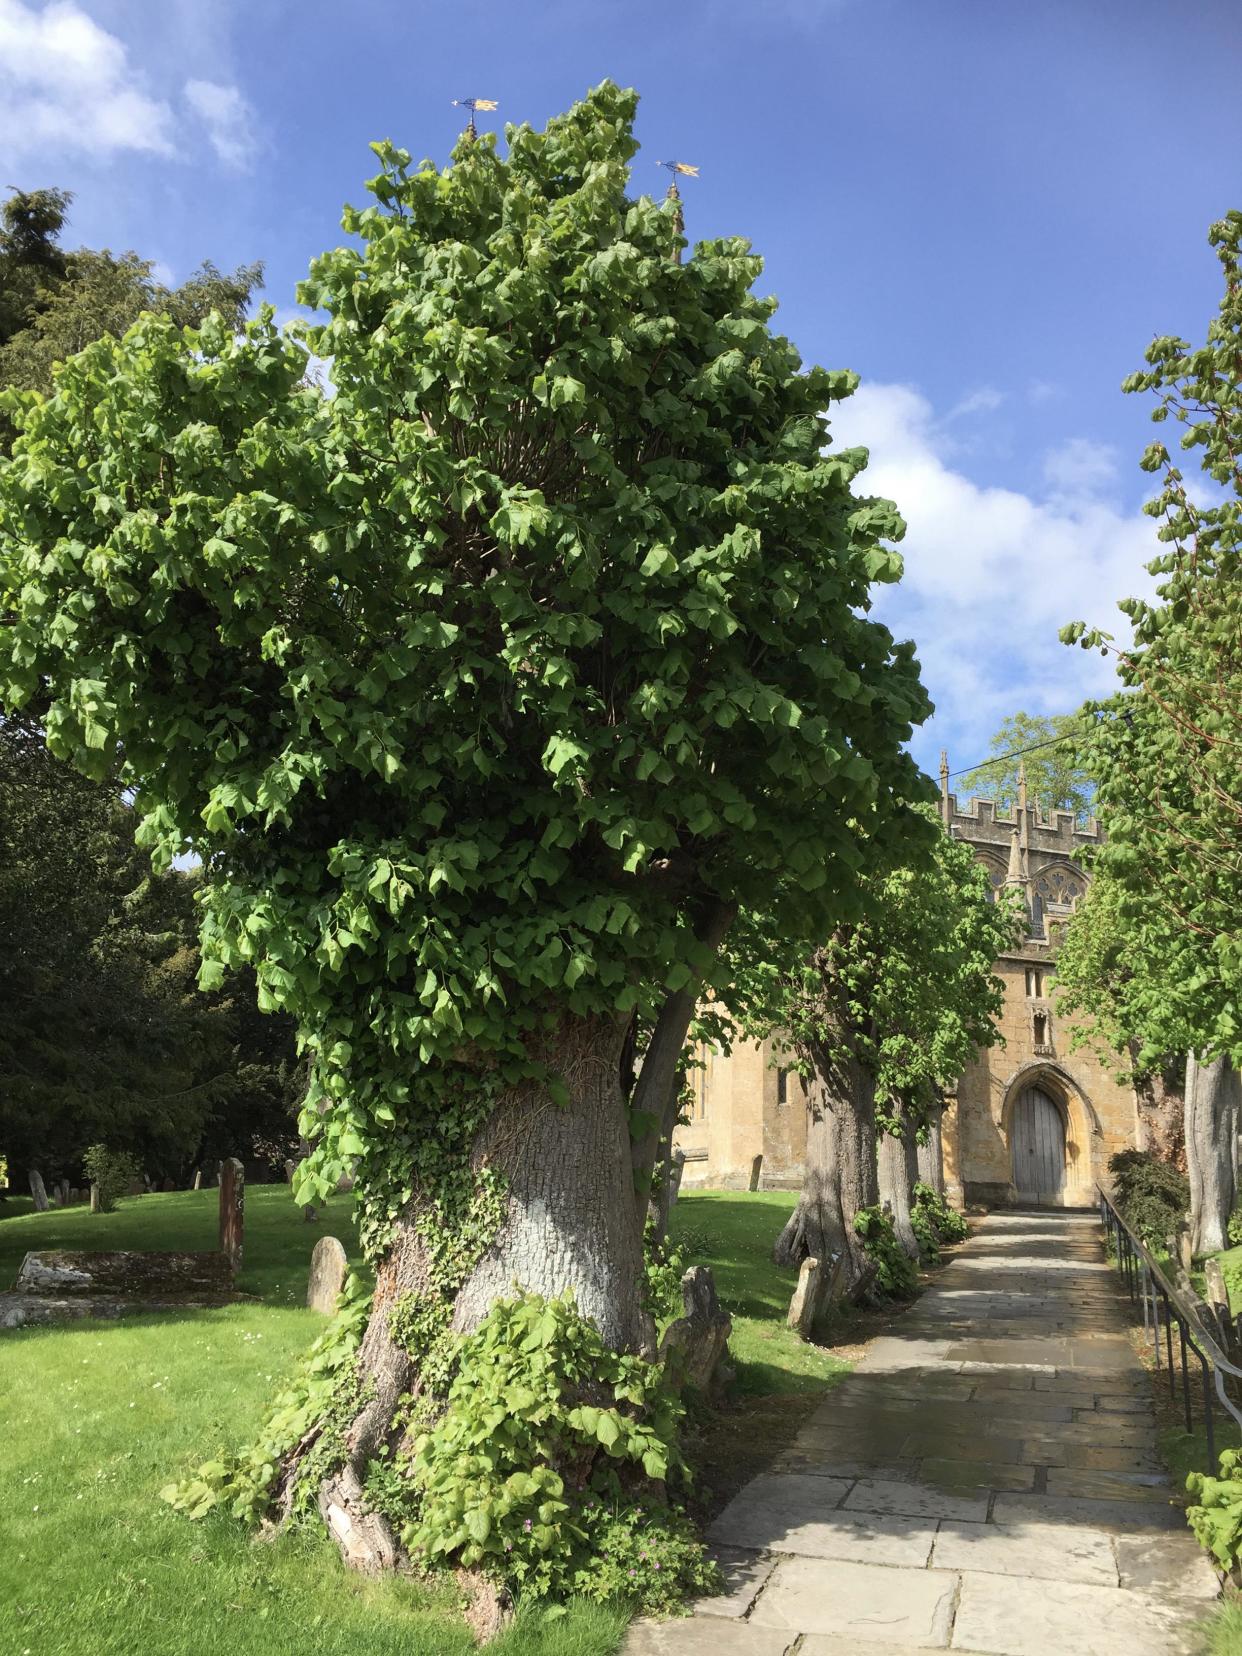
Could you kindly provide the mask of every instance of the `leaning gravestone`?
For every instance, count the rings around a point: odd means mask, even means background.
[[[748,1187],[750,1192],[757,1192],[760,1186],[763,1162],[763,1156],[761,1152],[753,1158],[751,1168]]]
[[[193,1191],[198,1191],[202,1189],[203,1180],[202,1169],[196,1169],[192,1186]]]
[[[29,1173],[29,1181],[35,1208],[39,1212],[46,1212],[49,1208],[49,1204],[46,1189],[41,1175],[36,1169],[31,1169]]]
[[[237,1158],[229,1158],[221,1164],[219,1208],[219,1249],[226,1257],[234,1274],[240,1270],[242,1261],[244,1224],[244,1167]]]
[[[808,1338],[816,1317],[819,1305],[821,1264],[817,1257],[812,1256],[802,1260],[797,1284],[792,1297],[787,1315],[787,1327],[796,1330],[804,1338]]]
[[[719,1305],[711,1269],[705,1266],[694,1266],[682,1278],[684,1316],[669,1324],[658,1349],[666,1372],[678,1391],[688,1384],[707,1394],[723,1390],[733,1378],[733,1371],[728,1361],[728,1340],[732,1326],[730,1317]]]
[[[347,1255],[340,1241],[333,1236],[325,1235],[316,1244],[312,1254],[307,1293],[307,1304],[310,1309],[327,1314],[333,1313],[347,1273]]]

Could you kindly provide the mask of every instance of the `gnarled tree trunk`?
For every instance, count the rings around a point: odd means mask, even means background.
[[[798,1264],[806,1257],[818,1257],[823,1264],[834,1254],[845,1255],[844,1287],[847,1294],[869,1273],[863,1247],[852,1222],[857,1211],[878,1202],[875,1132],[875,1089],[872,1075],[843,1044],[831,1048],[817,1043],[804,1051],[812,1066],[806,1085],[808,1120],[804,1183],[798,1205],[773,1248],[777,1263]]]
[[[1228,1246],[1227,1225],[1236,1201],[1236,1143],[1242,1097],[1242,1081],[1227,1057],[1202,1062],[1192,1052],[1187,1059],[1185,1107],[1186,1152],[1191,1194],[1191,1244],[1194,1255],[1217,1252]]]
[[[452,1305],[452,1329],[468,1333],[484,1319],[493,1302],[525,1291],[551,1297],[572,1289],[579,1310],[596,1323],[605,1342],[622,1351],[653,1350],[654,1331],[640,1303],[641,1235],[635,1222],[628,1130],[617,1070],[624,1020],[574,1019],[562,1027],[553,1060],[570,1094],[569,1107],[560,1107],[541,1089],[527,1086],[502,1097],[471,1151],[472,1167],[497,1170],[507,1181],[507,1210],[499,1232],[461,1286]],[[427,1211],[426,1200],[415,1197],[402,1217],[379,1268],[370,1318],[357,1358],[357,1385],[362,1403],[346,1435],[346,1460],[320,1488],[320,1509],[347,1562],[371,1574],[392,1567],[399,1560],[399,1544],[385,1518],[368,1508],[364,1491],[368,1462],[401,1437],[394,1420],[399,1399],[420,1389],[416,1359],[393,1338],[390,1316],[402,1297],[431,1292],[431,1261],[417,1225]]]
[[[940,1195],[944,1194],[942,1119],[944,1111],[943,1103],[937,1100],[928,1107],[926,1140],[916,1146],[917,1179]]]
[[[921,1251],[912,1226],[910,1204],[912,1183],[916,1167],[916,1149],[909,1123],[903,1117],[901,1134],[895,1135],[885,1132],[880,1133],[877,1149],[879,1197],[890,1209],[895,1236],[906,1253],[913,1260],[919,1260]]]

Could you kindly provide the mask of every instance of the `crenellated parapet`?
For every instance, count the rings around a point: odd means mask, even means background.
[[[1056,944],[1059,932],[1087,888],[1091,874],[1076,853],[1102,842],[1104,833],[1094,816],[1081,823],[1069,810],[1044,811],[1037,802],[1028,802],[1024,772],[1020,770],[1017,801],[1007,808],[981,796],[962,801],[948,788],[948,755],[941,754],[941,816],[950,835],[970,845],[988,871],[995,888],[1006,886],[1018,890],[1028,916],[1027,938],[1015,953],[1041,957]]]

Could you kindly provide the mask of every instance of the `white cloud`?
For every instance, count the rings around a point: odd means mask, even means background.
[[[235,170],[245,170],[252,162],[256,142],[251,108],[237,86],[205,80],[192,79],[186,82],[184,90],[187,103],[206,127],[208,138],[218,157],[225,165]]]
[[[982,412],[992,412],[1001,406],[1005,399],[1004,394],[991,386],[982,386],[970,393],[957,403],[947,416],[949,420]]]
[[[1118,456],[1115,447],[1077,436],[1069,439],[1046,453],[1043,468],[1044,478],[1057,495],[1073,499],[1091,498],[1106,492],[1115,484],[1118,474]]]
[[[55,148],[109,155],[120,150],[172,155],[172,113],[166,102],[151,97],[130,64],[124,44],[97,24],[72,0],[58,0],[40,10],[19,0],[0,0],[0,158],[10,159]]]
[[[934,761],[936,746],[947,745],[955,765],[985,754],[989,737],[1005,716],[1019,709],[1035,713],[1070,711],[1087,696],[1107,693],[1114,683],[1112,662],[1059,644],[1058,627],[1078,617],[1122,632],[1116,600],[1151,587],[1143,566],[1158,551],[1151,520],[1093,496],[1090,490],[1112,479],[1116,458],[1097,446],[1073,439],[1048,455],[1045,473],[1053,487],[1044,498],[978,483],[949,462],[955,452],[925,396],[905,385],[870,385],[863,388],[834,414],[834,442],[868,446],[872,459],[858,486],[896,501],[909,527],[901,548],[907,571],[898,589],[882,589],[876,612],[900,637],[914,637],[937,713],[933,730],[916,740],[916,752],[926,767]]]

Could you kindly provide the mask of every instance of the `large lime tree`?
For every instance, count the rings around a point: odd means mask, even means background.
[[[829,450],[823,411],[855,387],[851,373],[804,369],[753,286],[762,263],[739,238],[701,243],[685,261],[673,208],[627,194],[636,96],[606,83],[543,131],[510,127],[504,158],[492,138],[464,139],[443,171],[384,142],[368,208],[345,213],[350,242],[316,261],[299,297],[328,316],[298,344],[264,316],[241,333],[211,321],[195,332],[152,317],[68,362],[51,397],[15,407],[21,433],[0,476],[4,693],[16,703],[45,692],[49,745],[89,774],[121,762],[157,861],[190,851],[202,858],[204,982],[250,963],[266,1005],[291,1011],[312,1064],[300,1197],[310,1199],[353,1171],[378,1288],[349,1386],[356,1405],[323,1503],[363,1564],[392,1557],[391,1538],[365,1516],[365,1468],[401,1435],[394,1417],[428,1381],[411,1329],[468,1332],[506,1295],[571,1293],[611,1348],[639,1350],[649,1334],[639,1295],[641,1237],[620,1056],[635,1014],[655,1025],[668,998],[719,972],[714,946],[740,906],[764,912],[773,931],[823,935],[858,913],[861,855],[895,860],[921,782],[902,745],[929,708],[911,651],[866,615],[872,582],[898,577],[896,509],[853,490],[865,453]],[[306,381],[307,346],[332,363],[333,395]]]
[[[1234,1196],[1234,1149],[1242,1056],[1242,332],[1242,212],[1232,212],[1211,228],[1210,238],[1224,269],[1225,293],[1201,347],[1175,337],[1157,338],[1146,351],[1148,367],[1126,380],[1124,390],[1157,396],[1153,420],[1182,425],[1181,451],[1198,455],[1205,482],[1193,497],[1180,464],[1162,440],[1149,445],[1141,464],[1161,485],[1145,509],[1156,521],[1163,552],[1147,567],[1157,580],[1155,597],[1121,602],[1133,640],[1119,649],[1107,633],[1077,623],[1062,634],[1066,641],[1116,651],[1121,690],[1098,707],[1086,759],[1098,785],[1098,809],[1108,837],[1096,856],[1097,877],[1077,939],[1072,928],[1060,973],[1065,992],[1116,1041],[1134,1044],[1141,1065],[1181,1048],[1188,1053],[1186,1131],[1197,1248],[1219,1249]]]

